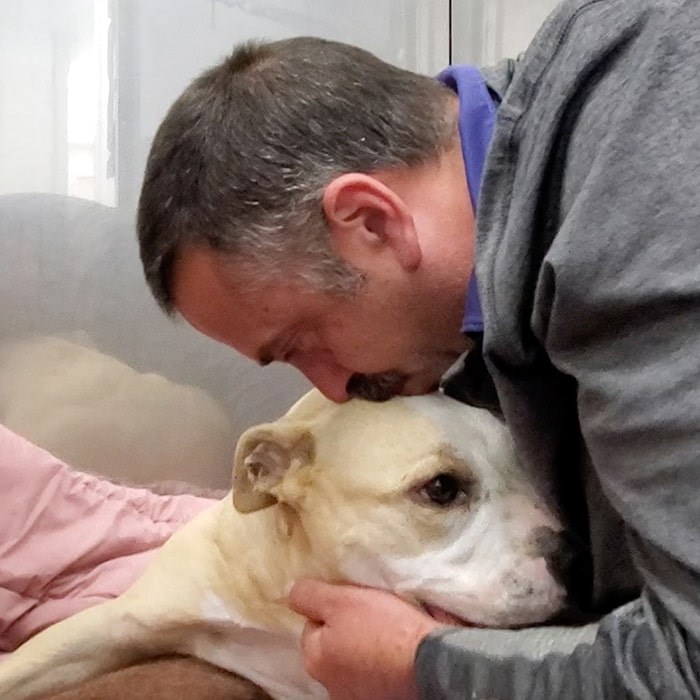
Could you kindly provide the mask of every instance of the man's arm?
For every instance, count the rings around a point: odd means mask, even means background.
[[[551,630],[543,643],[539,632],[440,631],[422,643],[416,662],[424,697],[523,700],[534,698],[700,698],[700,461],[700,261],[699,257],[700,185],[700,94],[696,88],[700,62],[700,6],[685,0],[570,0],[538,39],[539,51],[527,53],[502,106],[480,204],[480,260],[477,270],[487,322],[485,348],[505,414],[532,475],[551,470],[555,479],[572,479],[578,463],[566,459],[574,433],[566,430],[568,418],[580,429],[582,446],[607,502],[625,524],[625,539],[606,545],[629,553],[643,587],[642,597],[602,619],[595,635],[579,642],[569,630]],[[615,575],[610,561],[598,575]],[[552,439],[546,446],[538,435],[549,433]],[[569,393],[559,402],[557,388]],[[595,509],[587,517],[595,525]]]
[[[661,605],[641,599],[630,603],[604,618],[600,624],[576,628],[539,628],[514,631],[458,629],[454,628],[437,631],[425,638],[418,649],[416,664],[420,697],[433,699],[482,698],[490,700],[556,698],[575,700],[658,698],[700,698],[700,688],[697,683],[697,670],[700,666],[700,648],[674,621],[658,619],[667,614]]]

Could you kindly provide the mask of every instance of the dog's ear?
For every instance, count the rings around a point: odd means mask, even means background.
[[[256,511],[273,505],[279,501],[277,490],[289,468],[302,466],[314,460],[314,439],[308,429],[297,424],[286,424],[281,421],[251,428],[242,435],[237,446],[234,459],[233,480],[233,500],[235,508],[240,512],[245,513]]]

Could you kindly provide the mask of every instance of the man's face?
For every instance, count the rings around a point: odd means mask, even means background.
[[[285,362],[297,368],[330,400],[341,402],[355,395],[374,400],[384,400],[395,394],[420,394],[434,390],[444,372],[466,348],[466,341],[459,332],[463,299],[451,303],[441,297],[440,285],[426,285],[406,274],[369,275],[355,296],[343,297],[321,292],[293,279],[247,285],[246,280],[252,279],[249,271],[234,276],[231,263],[224,260],[220,252],[192,247],[183,254],[176,266],[173,287],[177,311],[197,330],[262,364],[278,361]]]

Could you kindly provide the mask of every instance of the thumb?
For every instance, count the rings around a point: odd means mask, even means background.
[[[293,585],[288,596],[288,605],[296,612],[313,621],[320,623],[324,622],[327,613],[336,602],[341,587],[316,579],[299,579]]]

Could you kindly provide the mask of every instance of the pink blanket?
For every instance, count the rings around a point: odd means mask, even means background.
[[[43,628],[87,607],[119,595],[139,576],[160,545],[178,528],[198,513],[214,504],[214,500],[187,495],[167,496],[157,495],[146,489],[116,485],[102,478],[74,471],[53,456],[0,425],[0,656],[10,651]]]

